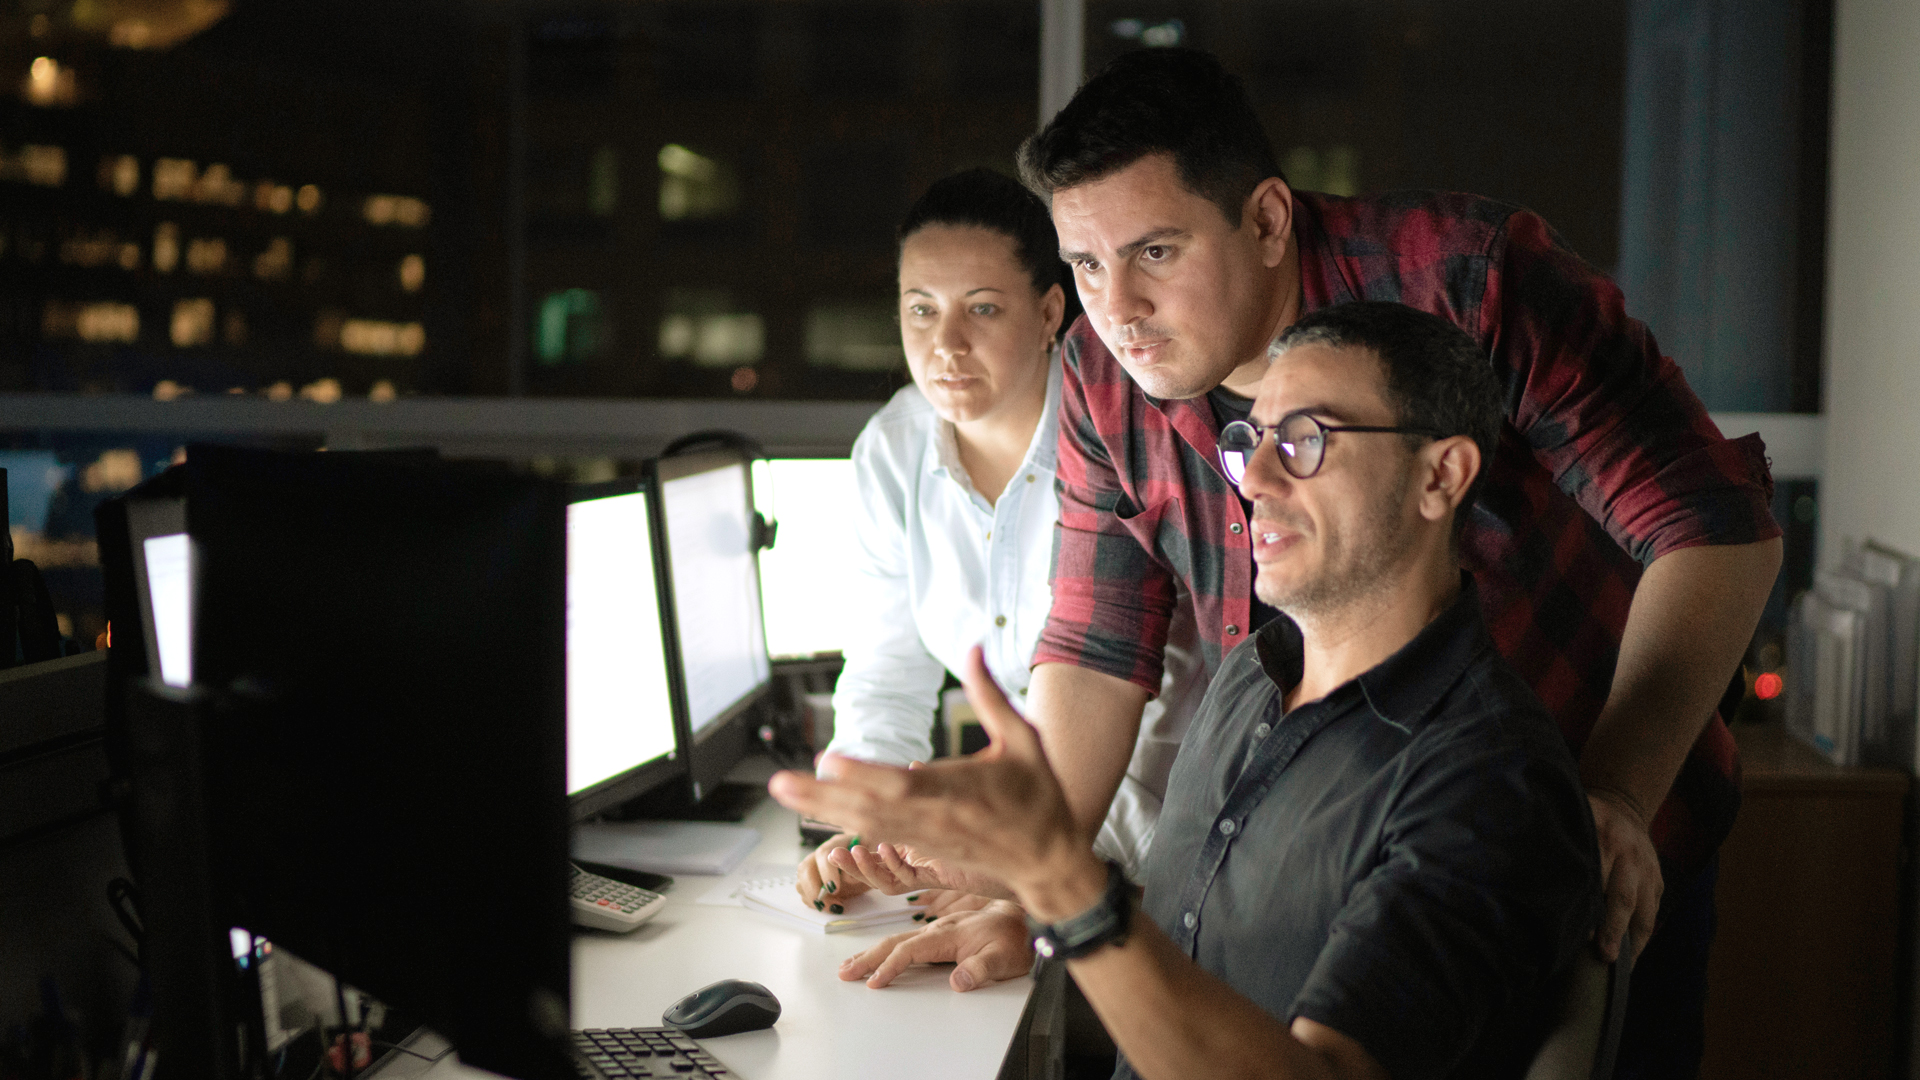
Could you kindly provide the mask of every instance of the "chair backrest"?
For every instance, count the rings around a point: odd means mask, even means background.
[[[1531,1064],[1525,1080],[1612,1080],[1627,1001],[1628,988],[1635,954],[1635,943],[1630,931],[1622,937],[1618,959],[1609,965],[1590,950],[1583,950],[1568,977],[1559,1018]]]

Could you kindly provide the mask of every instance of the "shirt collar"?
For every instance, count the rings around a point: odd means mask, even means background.
[[[1476,585],[1471,575],[1462,572],[1462,589],[1447,607],[1402,648],[1371,669],[1329,694],[1329,699],[1356,683],[1375,715],[1387,722],[1409,730],[1426,717],[1467,668],[1493,645],[1484,622]],[[1268,678],[1284,691],[1298,684],[1303,672],[1302,636],[1296,623],[1284,615],[1269,622],[1255,637],[1259,660]]]
[[[1057,347],[1050,358],[1046,396],[1041,418],[1023,460],[1023,468],[1045,469],[1051,476],[1057,469],[1058,417],[1063,368]],[[926,459],[929,474],[959,482],[966,474],[960,459],[954,425],[936,413],[934,423],[929,431],[930,453]]]

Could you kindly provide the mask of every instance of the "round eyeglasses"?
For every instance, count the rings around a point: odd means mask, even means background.
[[[1282,465],[1297,480],[1314,476],[1323,464],[1327,434],[1336,432],[1412,434],[1433,438],[1445,438],[1444,434],[1433,429],[1397,426],[1326,425],[1304,411],[1287,414],[1275,425],[1265,426],[1238,420],[1228,423],[1221,431],[1217,444],[1222,467],[1229,481],[1237,486],[1242,482],[1249,462],[1266,435],[1273,434]]]

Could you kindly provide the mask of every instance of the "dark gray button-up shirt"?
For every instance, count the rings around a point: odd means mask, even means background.
[[[1201,965],[1284,1023],[1306,1015],[1361,1042],[1396,1078],[1520,1076],[1551,1019],[1557,978],[1585,944],[1598,913],[1599,865],[1592,819],[1572,756],[1552,719],[1492,646],[1470,578],[1457,599],[1400,652],[1318,701],[1283,713],[1282,694],[1301,680],[1302,656],[1298,626],[1280,617],[1225,659],[1182,745],[1145,869],[1144,911]]]

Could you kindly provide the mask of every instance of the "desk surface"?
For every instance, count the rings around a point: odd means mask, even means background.
[[[573,1023],[576,1028],[660,1025],[660,1015],[676,999],[722,978],[744,978],[763,983],[782,1003],[783,1015],[773,1029],[702,1041],[710,1053],[747,1080],[787,1080],[910,1075],[922,1080],[995,1078],[1033,985],[1026,977],[962,994],[949,989],[946,967],[912,969],[884,991],[837,980],[838,962],[899,928],[825,935],[801,931],[742,909],[697,904],[720,879],[681,875],[662,912],[628,935],[579,929],[573,949]],[[745,822],[761,831],[763,841],[744,863],[796,864],[800,853],[795,816],[768,799]]]

